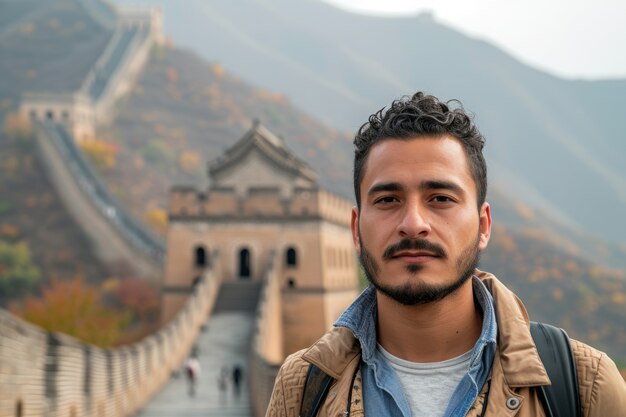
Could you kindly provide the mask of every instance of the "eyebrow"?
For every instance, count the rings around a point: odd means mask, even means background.
[[[370,196],[379,192],[394,191],[400,191],[403,187],[399,184],[401,183],[394,182],[390,182],[388,183],[380,183],[375,185],[368,190],[368,196]]]
[[[460,195],[464,195],[465,193],[461,186],[453,182],[440,180],[428,180],[420,183],[419,188],[421,191],[430,190],[448,190]],[[368,190],[368,196],[381,192],[400,191],[404,188],[400,183],[394,182],[390,182],[386,183],[380,183],[375,185]]]
[[[420,184],[420,190],[430,190],[439,189],[448,190],[460,195],[464,195],[465,193],[462,187],[455,183],[454,182],[438,180],[430,180],[424,181]]]

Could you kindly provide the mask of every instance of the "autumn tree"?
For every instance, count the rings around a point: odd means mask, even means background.
[[[179,166],[182,171],[188,174],[193,174],[198,173],[201,165],[201,157],[198,152],[190,151],[185,151],[180,154],[179,161]]]
[[[21,306],[11,308],[14,312],[29,321],[49,331],[65,333],[88,343],[103,347],[109,347],[116,341],[129,320],[129,315],[115,310],[105,305],[97,289],[86,284],[82,278],[77,277],[70,280],[53,279],[48,287],[43,288],[41,297],[27,296]]]
[[[146,221],[150,225],[152,229],[161,234],[165,234],[167,230],[168,220],[167,212],[163,209],[156,207],[158,208],[151,208],[146,211],[145,216]]]
[[[123,279],[113,278],[107,280],[103,286],[106,290],[109,298],[119,309],[128,313],[130,318],[129,325],[120,336],[115,344],[126,344],[135,342],[140,340],[157,329],[159,325],[160,302],[159,293],[150,283],[145,280],[133,277],[128,277]]]
[[[119,149],[115,144],[101,140],[95,139],[86,139],[79,142],[79,145],[82,150],[97,167],[108,169],[115,168],[117,156]]]
[[[24,242],[19,242],[14,244],[0,240],[0,300],[5,300],[18,298],[30,291],[35,287],[40,278],[40,272],[36,266],[32,263],[30,251],[28,245]]]
[[[122,307],[130,310],[136,320],[149,322],[153,322],[158,319],[159,311],[159,295],[156,289],[145,280],[137,278],[127,278],[120,281],[118,285],[112,291],[119,301]]]
[[[17,142],[23,146],[27,146],[31,141],[33,137],[33,127],[31,122],[25,114],[17,112],[7,113],[5,117],[3,129],[8,138]]]

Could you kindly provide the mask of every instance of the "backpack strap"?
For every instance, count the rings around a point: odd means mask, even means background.
[[[530,331],[537,348],[540,357],[550,379],[552,385],[542,386],[538,390],[547,417],[582,417],[578,383],[574,358],[568,335],[563,329],[543,323],[531,322]]]
[[[563,329],[544,323],[531,322],[530,330],[542,362],[551,381],[551,385],[539,387],[538,392],[547,417],[582,417],[577,375],[573,354],[568,335]],[[299,417],[315,417],[328,392],[333,381],[332,377],[311,363],[308,369],[303,392]]]
[[[332,377],[313,364],[310,364],[308,370],[303,391],[301,406],[299,417],[314,417],[318,414],[319,409],[325,398],[333,381]]]

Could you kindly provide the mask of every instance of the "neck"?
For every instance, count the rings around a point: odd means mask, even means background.
[[[393,355],[412,362],[434,362],[446,360],[460,355],[472,349],[480,335],[482,327],[482,315],[480,309],[474,302],[472,281],[470,278],[461,288],[439,301],[422,305],[410,306],[403,305],[381,293],[377,291],[378,327],[378,341],[387,351]]]

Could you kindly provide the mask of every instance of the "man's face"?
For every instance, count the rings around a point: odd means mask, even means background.
[[[353,239],[368,279],[382,293],[405,305],[422,304],[438,300],[453,292],[469,278],[477,263],[479,251],[486,249],[490,234],[491,221],[489,204],[485,203],[477,210],[476,186],[471,176],[466,155],[461,144],[450,136],[437,137],[421,137],[413,139],[387,139],[373,146],[367,158],[360,186],[361,198],[360,209],[353,209],[352,218]]]

